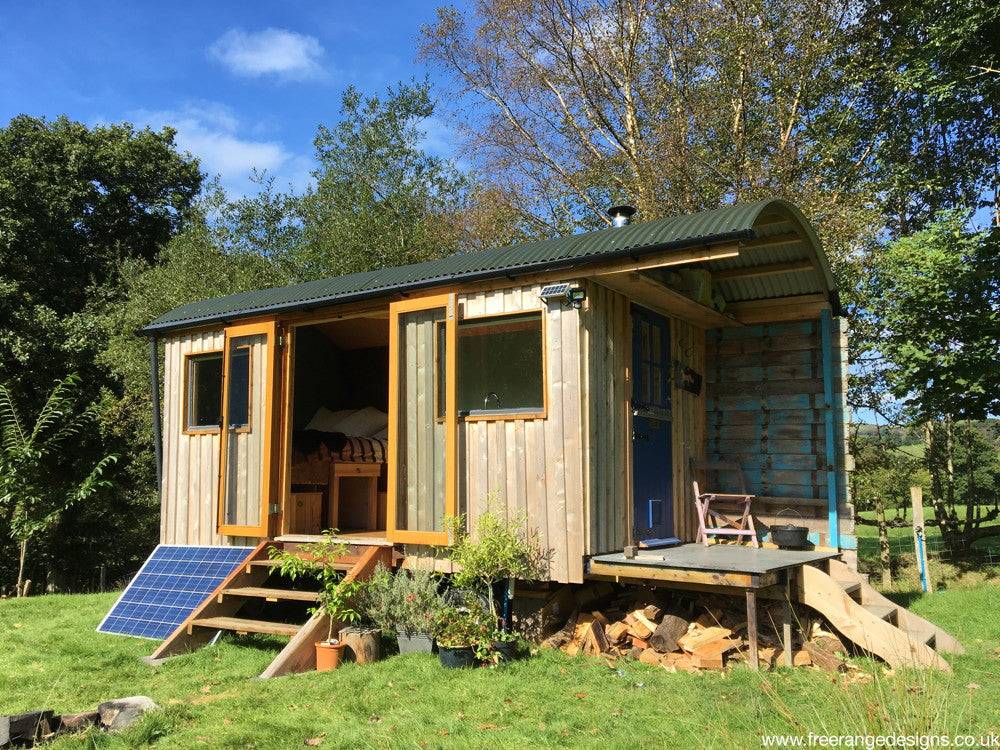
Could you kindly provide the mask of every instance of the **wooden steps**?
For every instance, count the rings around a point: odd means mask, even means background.
[[[189,632],[194,628],[206,628],[213,631],[224,630],[232,631],[238,634],[244,634],[253,633],[290,636],[295,634],[300,630],[301,625],[231,617],[213,617],[192,620],[188,625]]]
[[[862,606],[867,610],[880,619],[891,623],[895,618],[897,610],[896,606],[873,604],[863,604]]]
[[[864,606],[877,605],[894,608],[896,612],[895,621],[898,627],[908,631],[919,632],[930,631],[934,633],[934,648],[937,652],[962,654],[966,650],[956,638],[931,622],[896,604],[884,596],[868,583],[867,576],[862,576],[839,560],[829,560],[830,573],[839,579],[856,580],[861,584],[859,599]]]
[[[317,592],[299,590],[248,586],[246,587],[235,587],[229,588],[219,594],[220,602],[222,597],[236,596],[250,598],[261,598],[268,602],[289,601],[309,602],[314,603],[320,598]]]
[[[308,608],[320,599],[316,591],[296,589],[293,582],[281,575],[278,561],[269,558],[272,547],[285,545],[267,540],[260,543],[228,578],[222,582],[156,650],[147,661],[154,663],[165,658],[193,650],[212,641],[221,630],[239,634],[261,634],[290,637],[289,645],[280,652],[264,676],[315,668],[314,643],[326,637],[328,618],[321,615],[312,616]],[[369,547],[355,546],[349,555],[340,558],[330,566],[337,570],[345,571],[345,580],[369,578],[378,561],[391,567],[394,561],[393,548],[378,545]],[[288,546],[295,554],[297,544]]]
[[[839,633],[865,651],[879,657],[894,667],[932,667],[951,672],[951,667],[934,649],[940,629],[917,617],[923,625],[907,623],[906,618],[911,613],[879,595],[860,577],[839,561],[829,560],[829,573],[809,565],[803,566],[796,580],[798,600],[822,614]]]

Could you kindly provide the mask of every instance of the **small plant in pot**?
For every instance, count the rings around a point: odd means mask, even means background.
[[[527,533],[525,519],[517,518],[509,522],[489,511],[478,516],[473,534],[468,533],[464,516],[451,519],[451,532],[454,540],[448,555],[458,570],[452,576],[453,583],[459,588],[482,598],[487,602],[488,615],[493,624],[490,653],[480,657],[485,661],[496,663],[513,659],[517,639],[510,631],[510,619],[515,579],[530,580],[538,578],[544,568],[546,558],[537,541],[537,535]]]
[[[439,612],[435,620],[434,634],[438,647],[439,658],[442,666],[449,668],[471,667],[489,650],[493,628],[489,617],[481,610],[460,607],[448,607]]]
[[[364,609],[386,636],[397,640],[400,653],[428,653],[432,652],[435,618],[444,606],[444,601],[439,591],[439,577],[431,570],[420,568],[399,571],[394,574],[380,565],[366,585],[363,596]]]
[[[338,668],[343,659],[343,654],[346,644],[335,637],[335,630],[346,624],[352,624],[360,621],[360,614],[353,606],[352,602],[362,586],[357,582],[343,580],[343,574],[331,565],[347,554],[347,546],[333,539],[334,531],[327,531],[321,541],[304,545],[294,552],[273,548],[269,552],[270,557],[277,562],[280,573],[293,581],[304,576],[314,577],[320,584],[318,603],[309,610],[312,614],[323,613],[327,615],[329,624],[327,638],[315,644],[317,671],[327,671]]]

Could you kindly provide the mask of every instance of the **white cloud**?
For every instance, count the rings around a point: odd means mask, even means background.
[[[247,32],[239,28],[232,28],[225,33],[208,48],[209,55],[220,62],[237,75],[252,77],[275,75],[288,79],[303,79],[320,77],[324,72],[319,60],[325,53],[317,38],[282,29],[268,28],[258,32]]]
[[[238,118],[227,106],[211,102],[193,102],[173,110],[141,110],[131,113],[130,119],[140,126],[148,125],[156,130],[168,125],[177,131],[176,141],[180,150],[189,152],[200,160],[203,171],[210,175],[220,175],[224,187],[234,197],[253,190],[248,178],[253,170],[265,170],[276,177],[280,187],[285,187],[289,182],[301,189],[308,174],[308,159],[290,152],[281,142],[251,138],[246,135]]]

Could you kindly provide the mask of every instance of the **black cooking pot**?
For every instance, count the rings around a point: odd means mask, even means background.
[[[802,548],[808,546],[808,528],[804,526],[800,526],[789,524],[783,524],[770,527],[771,540],[778,546],[782,548]]]
[[[808,536],[808,527],[791,524],[777,524],[770,527],[771,540],[778,546],[782,548],[802,548],[809,545]],[[795,510],[791,508],[787,508],[777,513],[778,516],[789,512],[801,515]]]

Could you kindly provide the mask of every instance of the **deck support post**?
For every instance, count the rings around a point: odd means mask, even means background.
[[[792,572],[787,570],[785,578],[783,611],[782,615],[784,659],[785,666],[790,667],[794,667],[792,633]]]
[[[746,589],[747,627],[749,655],[748,654],[750,668],[754,670],[759,669],[758,635],[756,589]]]

